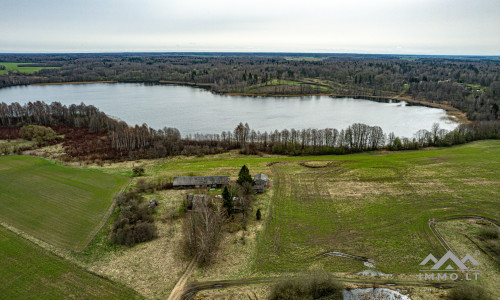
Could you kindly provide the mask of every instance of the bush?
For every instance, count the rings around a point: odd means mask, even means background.
[[[27,125],[29,126],[24,126],[20,129],[19,134],[21,138],[28,140],[35,141],[41,144],[49,142],[55,140],[57,135],[53,129],[47,127],[35,125]]]
[[[338,299],[342,299],[343,293],[343,286],[333,278],[331,274],[324,272],[313,272],[315,273],[306,274],[296,278],[291,278],[280,282],[275,285],[271,291],[270,300],[301,299],[327,299],[331,300]]]
[[[110,236],[110,242],[113,243],[131,246],[135,244],[151,240],[157,236],[157,230],[154,223],[153,210],[144,203],[140,203],[142,199],[140,196],[134,193],[121,193],[114,199],[120,212],[117,220],[113,223],[112,232]]]
[[[476,285],[466,284],[461,284],[456,287],[452,289],[448,296],[450,300],[487,300],[494,299],[481,287]]]
[[[144,175],[145,171],[143,167],[135,167],[132,169],[133,175],[134,176],[138,177]]]

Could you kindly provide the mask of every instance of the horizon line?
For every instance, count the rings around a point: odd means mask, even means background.
[[[500,54],[427,54],[405,53],[380,53],[372,52],[368,53],[356,52],[299,52],[273,51],[214,51],[193,50],[189,51],[100,51],[78,52],[4,52],[0,52],[0,55],[32,55],[36,54],[43,55],[72,54],[72,55],[79,54],[154,54],[284,54],[301,55],[305,54],[320,55],[374,55],[397,56],[426,56],[430,57],[434,56],[447,57],[500,57]]]

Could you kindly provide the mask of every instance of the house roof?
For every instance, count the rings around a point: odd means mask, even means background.
[[[207,204],[212,200],[210,196],[208,195],[200,194],[196,194],[194,195],[187,195],[188,205],[190,207],[195,208],[200,207]]]
[[[229,177],[227,176],[191,176],[187,177],[174,177],[173,180],[173,185],[176,186],[190,186],[195,185],[193,186],[214,185],[223,185],[228,183],[229,181]]]
[[[266,181],[268,180],[268,176],[266,174],[260,173],[254,176],[254,180],[262,180]]]

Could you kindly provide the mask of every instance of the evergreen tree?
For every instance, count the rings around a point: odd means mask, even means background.
[[[253,185],[254,183],[249,171],[249,170],[246,165],[244,165],[239,172],[238,177],[237,183],[240,185],[243,185],[243,183],[248,182],[252,184]]]
[[[232,197],[226,185],[222,193],[222,196],[224,200],[223,207],[225,207],[229,216],[231,216],[233,213],[233,208]]]

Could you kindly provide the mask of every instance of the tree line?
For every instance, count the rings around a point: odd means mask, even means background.
[[[450,57],[336,54],[274,54],[270,53],[248,54],[206,53],[202,54],[186,53],[148,53],[128,54],[0,54],[0,61],[8,61],[58,67],[54,69],[45,69],[33,74],[25,74],[15,71],[0,76],[0,87],[47,82],[97,81],[109,80],[123,82],[136,82],[157,83],[166,81],[204,86],[216,93],[312,94],[319,93],[328,93],[340,96],[344,95],[362,97],[391,97],[395,95],[401,95],[430,102],[450,105],[466,113],[469,120],[497,120],[499,116],[500,96],[500,59],[493,57]],[[276,85],[281,81],[292,81],[296,84]],[[313,60],[302,59],[305,56],[313,56]]]
[[[60,134],[64,132],[68,139],[82,139],[81,143],[71,144],[73,152],[82,146],[89,153],[96,149],[107,154],[106,159],[120,159],[151,158],[178,155],[195,155],[214,154],[238,148],[244,154],[272,153],[276,154],[299,155],[343,154],[386,148],[392,150],[417,149],[430,146],[449,146],[481,139],[498,139],[500,135],[500,121],[482,121],[459,125],[455,130],[449,131],[439,128],[438,123],[434,124],[431,130],[420,129],[413,137],[398,137],[391,133],[384,133],[380,127],[357,123],[340,130],[332,128],[318,129],[287,129],[261,132],[251,129],[249,125],[241,123],[232,131],[224,131],[219,134],[195,134],[182,137],[178,129],[167,127],[157,130],[147,126],[147,124],[131,126],[122,121],[114,120],[93,106],[84,104],[67,106],[57,102],[49,104],[42,102],[31,102],[24,105],[0,103],[0,128],[21,128],[27,125],[37,125],[51,127]],[[77,133],[68,131],[68,127],[78,129]],[[86,136],[82,131],[86,132],[92,136]]]

